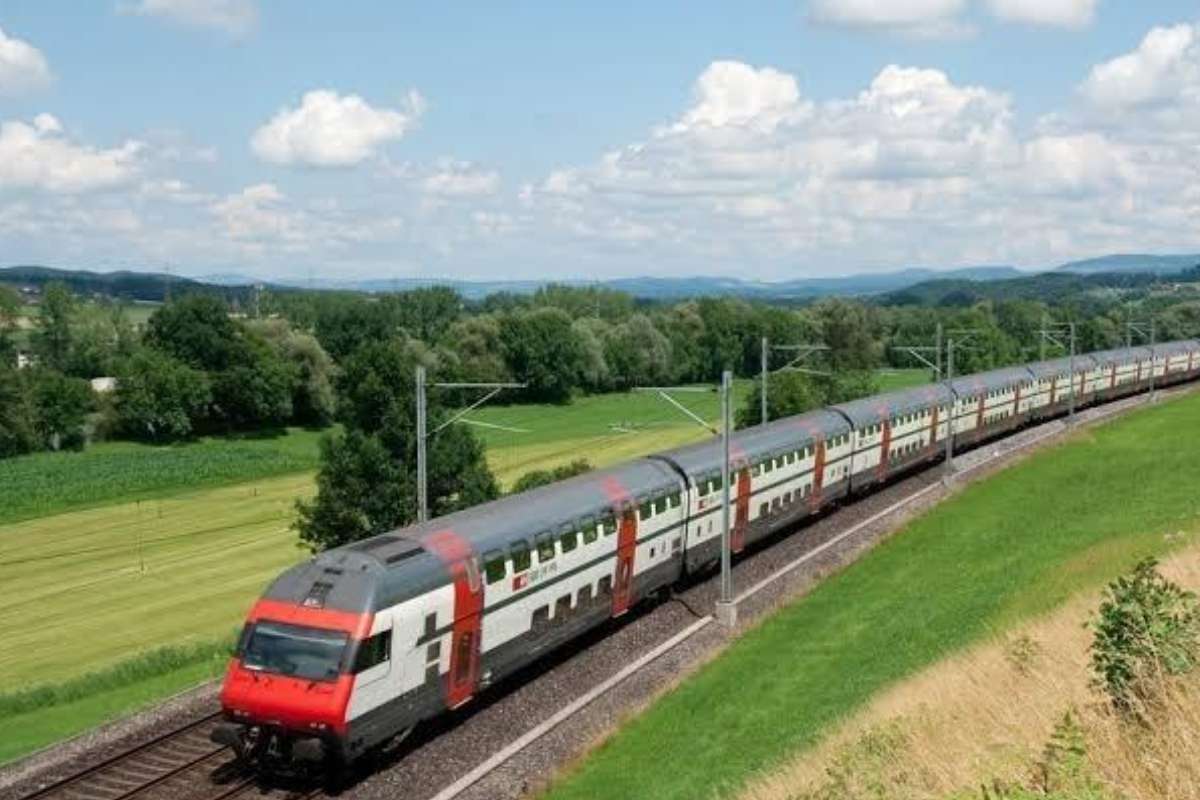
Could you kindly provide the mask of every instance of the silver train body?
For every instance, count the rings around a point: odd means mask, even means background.
[[[961,449],[1066,412],[1072,393],[1079,408],[1102,402],[1200,377],[1200,341],[1183,341],[1077,356],[1073,367],[1064,358],[962,377],[946,383],[877,396],[739,431],[732,440],[732,474],[723,476],[720,442],[712,441],[635,460],[323,553],[275,579],[251,612],[220,696],[226,720],[214,736],[246,755],[304,761],[351,761],[428,719],[471,701],[480,691],[687,576],[710,569],[720,559],[722,480],[730,480],[732,549],[735,553],[853,495],[942,459],[947,435]]]

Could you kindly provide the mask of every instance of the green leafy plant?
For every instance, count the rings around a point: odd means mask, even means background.
[[[1091,647],[1091,661],[1095,684],[1104,691],[1118,711],[1135,714],[1152,699],[1156,682],[1165,676],[1185,674],[1195,668],[1200,651],[1200,608],[1194,595],[1159,574],[1155,559],[1145,559],[1130,574],[1119,578],[1108,586],[1097,617],[1091,624],[1095,635]]]

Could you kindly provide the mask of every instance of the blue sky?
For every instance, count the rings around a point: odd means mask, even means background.
[[[389,2],[323,3],[291,0],[4,0],[0,22],[0,262],[95,268],[171,269],[192,274],[232,271],[260,276],[606,277],[622,275],[732,274],[768,279],[905,267],[998,263],[1036,266],[1113,251],[1200,252],[1200,16],[1193,2],[1089,0],[770,0],[749,4],[675,2],[413,4]]]

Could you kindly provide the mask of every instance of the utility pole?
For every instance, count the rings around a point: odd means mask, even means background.
[[[760,421],[764,426],[768,421],[768,394],[769,376],[771,372],[769,368],[769,358],[771,350],[787,351],[793,354],[792,360],[778,371],[793,371],[816,375],[830,375],[827,371],[815,370],[801,366],[802,362],[815,353],[828,351],[830,347],[823,345],[779,345],[771,346],[767,337],[763,337],[761,341],[760,404]]]
[[[468,414],[483,405],[505,389],[525,388],[525,383],[428,383],[424,365],[417,365],[415,370],[416,392],[417,483],[418,501],[417,518],[418,524],[427,521],[429,517],[427,462],[427,446],[429,438],[461,420]],[[431,432],[427,432],[427,389],[430,386],[443,389],[480,389],[488,391],[482,397],[441,424]]]
[[[768,421],[768,388],[769,366],[769,339],[765,335],[761,340],[761,378],[760,401],[760,419],[762,425],[766,425]]]
[[[730,485],[732,481],[730,453],[731,449],[732,405],[731,398],[732,372],[726,369],[722,376],[722,441],[723,465],[722,484],[723,500],[722,521],[720,598],[716,606],[716,616],[719,622],[729,629],[735,627],[737,620],[737,610],[733,600],[731,568],[731,533],[730,529],[731,515],[730,503],[731,499]]]
[[[722,449],[722,476],[721,481],[723,497],[720,570],[720,591],[715,610],[715,616],[719,623],[732,629],[737,623],[737,610],[733,598],[731,567],[731,439],[733,424],[733,373],[729,370],[724,370],[719,390],[721,397],[721,428],[716,428],[672,397],[670,393],[685,392],[692,393],[711,392],[713,388],[695,387],[635,387],[634,392],[656,392],[664,401],[713,434],[721,437]]]
[[[1047,343],[1051,343],[1069,352],[1069,405],[1068,424],[1074,426],[1076,422],[1076,377],[1075,362],[1077,351],[1076,323],[1072,322],[1052,324],[1044,320],[1043,327],[1040,331],[1040,343],[1044,355]],[[1068,336],[1065,342],[1062,337],[1064,333]]]
[[[1149,397],[1151,402],[1157,401],[1156,383],[1155,379],[1156,375],[1156,320],[1152,317],[1148,322],[1128,320],[1126,325],[1127,337],[1127,347],[1132,347],[1134,333],[1145,339],[1151,352],[1151,365],[1149,381]]]
[[[952,387],[955,370],[954,358],[956,349],[968,349],[962,344],[981,331],[975,329],[956,329],[948,332],[947,343],[947,356],[946,387],[950,394],[950,408],[947,421],[947,433],[945,439],[945,458],[944,471],[948,481],[955,469],[953,460],[954,454],[954,441],[958,399]]]

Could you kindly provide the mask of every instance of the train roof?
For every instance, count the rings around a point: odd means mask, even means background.
[[[968,375],[953,379],[950,384],[956,395],[960,397],[975,395],[980,392],[1005,389],[1023,385],[1032,381],[1034,377],[1029,368],[1025,366],[1002,368],[980,373]]]
[[[1186,353],[1200,350],[1200,344],[1193,340],[1179,340],[1168,342],[1160,343],[1153,346],[1156,355],[1172,355],[1182,353]]]
[[[1069,374],[1071,366],[1071,360],[1069,356],[1030,363],[1026,365],[1028,369],[1037,378],[1065,377]],[[1091,370],[1097,364],[1090,354],[1077,354],[1074,359],[1076,372]]]
[[[857,426],[866,426],[878,423],[884,420],[907,414],[926,410],[952,401],[953,397],[948,387],[943,382],[920,387],[892,392],[856,400],[834,406],[834,409],[847,417]]]
[[[775,453],[790,451],[814,442],[818,439],[827,439],[849,432],[850,427],[845,418],[829,409],[820,409],[802,414],[783,418],[770,423],[736,431],[731,440],[731,461],[738,463],[752,463]],[[695,476],[721,472],[723,457],[722,444],[719,436],[708,440],[656,455],[656,458],[676,464],[688,475]]]
[[[1128,364],[1147,359],[1150,355],[1150,349],[1146,347],[1129,347],[1093,352],[1088,354],[1098,367],[1119,366]]]

